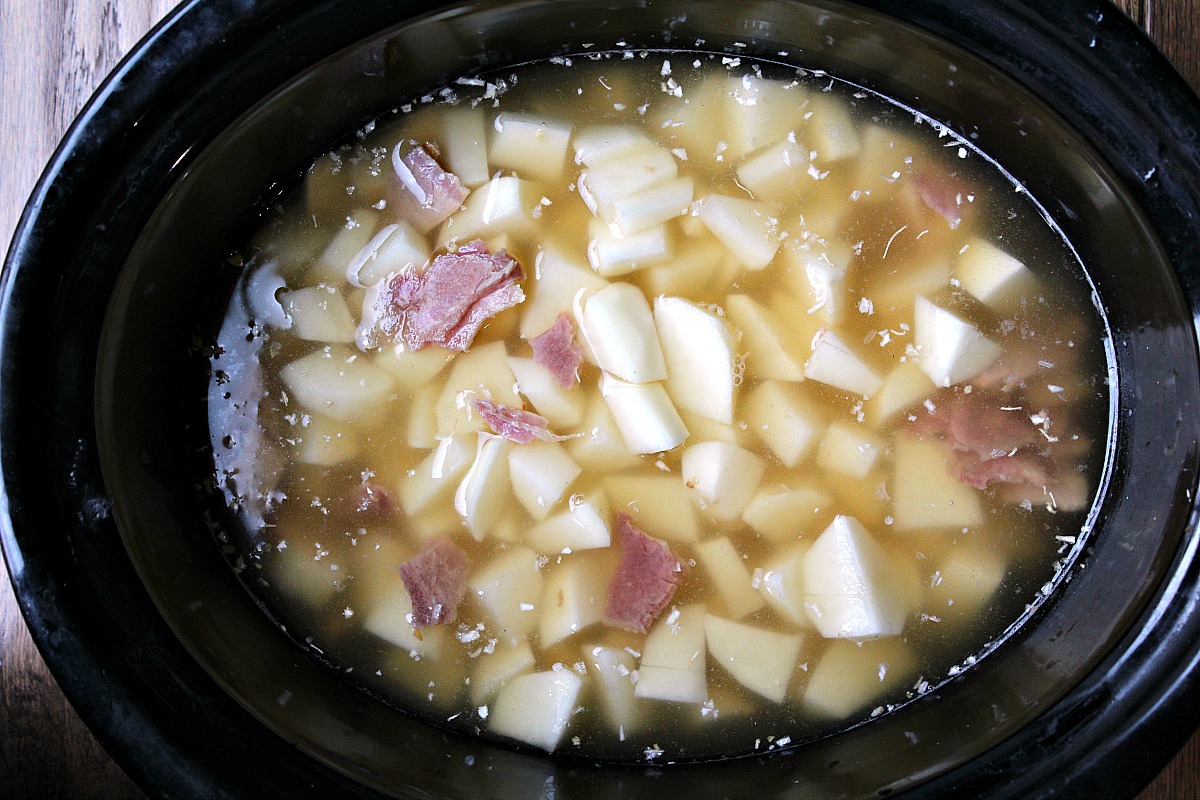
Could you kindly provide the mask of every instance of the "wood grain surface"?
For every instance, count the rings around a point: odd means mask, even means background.
[[[67,126],[98,83],[145,32],[175,6],[176,0],[0,0],[0,224],[5,252],[26,197]],[[6,578],[0,579],[0,798],[135,798],[143,795],[104,752],[60,693],[33,645]],[[1117,5],[1149,33],[1195,89],[1200,87],[1200,0],[1119,0]],[[1139,796],[1139,800],[1200,800],[1200,734],[1196,734],[1151,786]]]

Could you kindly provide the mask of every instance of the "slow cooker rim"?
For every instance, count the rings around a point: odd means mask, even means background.
[[[116,680],[88,680],[108,668],[97,633],[80,628],[78,620],[60,614],[59,597],[70,594],[70,585],[57,575],[33,576],[19,566],[30,549],[22,546],[8,501],[16,476],[11,449],[4,447],[3,508],[1,539],[23,613],[58,682],[107,748],[142,785],[162,793],[225,794],[231,787],[203,783],[202,768],[179,768],[167,780],[153,770],[166,766],[147,758],[151,749],[160,753],[169,740],[131,697],[127,705],[145,737],[132,744],[101,722],[111,716],[111,703],[122,694]],[[122,62],[91,99],[60,145],[26,207],[12,243],[2,281],[3,307],[2,327],[6,341],[21,318],[11,303],[20,291],[18,283],[21,265],[36,263],[40,237],[45,235],[44,207],[53,204],[49,191],[64,174],[83,181],[88,173],[86,140],[95,135],[96,128],[120,119],[125,112],[146,113],[160,99],[149,80],[144,91],[130,92],[128,87],[144,83],[142,79],[167,71],[172,53],[196,46],[188,28],[202,16],[209,29],[246,23],[240,2],[202,3],[194,0],[173,10]],[[1168,602],[1158,602],[1146,614],[1157,613],[1179,635],[1160,645],[1155,681],[1172,681],[1182,701],[1170,710],[1169,719],[1185,718],[1200,705],[1200,688],[1189,678],[1191,665],[1200,657],[1200,621]],[[1166,74],[1165,86],[1146,89],[1149,103],[1161,88],[1165,108],[1177,110],[1177,117],[1200,117],[1195,99],[1169,64],[1128,20],[1105,33],[1117,41],[1108,43],[1108,53],[1128,54]],[[1162,723],[1162,698],[1129,696],[1127,704],[1113,703],[1108,709],[1140,707],[1138,730],[1157,727],[1173,745],[1166,754],[1173,753],[1181,738],[1176,727]],[[1194,506],[1188,528],[1194,534],[1186,539],[1171,574],[1183,573],[1180,587],[1192,590],[1198,583],[1194,561],[1196,516]],[[1064,783],[1071,781],[1073,764],[1081,771],[1086,760],[1066,757],[1081,751],[1063,747]],[[3,440],[10,441],[12,407],[6,394],[0,424]],[[12,363],[10,348],[0,343],[5,378],[10,378]],[[961,789],[972,784],[954,781],[953,772],[943,777],[945,789]],[[301,4],[284,2],[272,6],[278,13],[288,13]],[[1119,677],[1121,664],[1116,664],[1096,681]],[[1103,782],[1108,792],[1122,776],[1109,776]],[[934,1],[919,6],[934,12],[946,4]],[[83,661],[89,668],[83,673],[66,667]],[[1009,11],[1026,8],[1020,3],[1000,2]],[[887,10],[893,4],[867,1],[865,5]],[[181,751],[171,757],[180,765],[190,758]],[[1084,3],[1068,3],[1076,13],[1083,13]],[[1127,734],[1112,750],[1134,738]],[[1188,299],[1196,306],[1194,286]],[[157,739],[153,749],[144,744]],[[942,785],[936,779],[928,788]]]

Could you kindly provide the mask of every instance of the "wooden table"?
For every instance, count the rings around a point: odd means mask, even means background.
[[[0,223],[5,250],[25,199],[63,132],[95,86],[148,29],[174,6],[178,0],[65,0],[44,4],[36,0],[0,0],[0,130],[4,133],[0,155]],[[22,621],[8,580],[0,578],[0,797],[95,798],[142,797],[138,789],[103,751],[62,695],[38,654]],[[1118,5],[1147,30],[1195,88],[1200,88],[1200,0],[1118,0]],[[1138,800],[1180,800],[1200,797],[1200,736],[1198,732]]]

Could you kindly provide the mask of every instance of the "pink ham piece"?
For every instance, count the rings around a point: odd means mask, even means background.
[[[430,231],[460,208],[469,192],[452,172],[445,171],[425,149],[411,142],[400,142],[392,152],[392,164],[401,185],[392,195],[393,206],[399,216],[412,224],[414,228],[423,233]],[[407,152],[401,155],[407,146]]]
[[[347,491],[342,498],[343,506],[348,513],[365,517],[377,519],[382,519],[390,517],[397,512],[397,504],[391,493],[385,488],[377,484],[367,482],[356,485]]]
[[[568,388],[579,381],[578,371],[583,359],[582,349],[575,343],[574,330],[569,316],[565,313],[560,313],[551,327],[545,332],[530,340],[535,361],[548,369],[561,387]]]
[[[389,276],[377,288],[369,315],[376,330],[390,340],[401,340],[410,350],[419,350],[429,344],[436,344],[446,349],[466,351],[485,321],[524,300],[524,294],[517,282],[524,279],[525,275],[519,263],[502,250],[493,255],[482,241],[477,240],[461,247],[455,252],[437,256],[423,274],[404,272]]]
[[[417,628],[451,622],[456,619],[458,605],[465,593],[469,560],[464,551],[446,539],[441,539],[430,544],[418,554],[398,567],[403,582],[412,602],[412,625]]]
[[[940,173],[918,173],[915,177],[917,191],[923,203],[930,209],[945,219],[953,230],[962,222],[962,205],[967,202],[968,191],[962,182],[948,175]]]
[[[671,601],[683,568],[681,563],[665,544],[638,529],[627,514],[620,513],[615,520],[621,548],[621,555],[617,570],[610,584],[607,608],[605,614],[605,623],[636,633],[645,633],[654,620]]]
[[[983,489],[997,483],[1043,487],[1050,485],[1051,478],[1046,469],[1034,455],[1026,453],[1020,453],[982,460],[975,452],[956,452],[954,459],[957,480],[979,489]]]
[[[1038,440],[1038,433],[1023,410],[1003,410],[1012,407],[1013,399],[975,390],[970,394],[943,394],[930,414],[920,414],[912,428],[921,435],[931,434],[948,441],[953,449],[976,454],[982,459],[996,458],[1032,444]]]
[[[536,439],[549,442],[562,441],[572,437],[555,435],[548,430],[548,420],[534,413],[498,404],[479,397],[471,399],[472,408],[479,414],[494,433],[517,444],[528,444]]]

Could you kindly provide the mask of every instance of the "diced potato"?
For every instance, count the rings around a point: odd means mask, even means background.
[[[443,247],[452,242],[465,243],[477,237],[488,237],[504,233],[526,233],[536,228],[537,219],[533,214],[534,208],[539,206],[541,197],[536,185],[513,176],[498,176],[471,193],[461,209],[444,222],[438,233],[438,246]]]
[[[391,376],[358,354],[342,347],[328,347],[313,352],[284,366],[279,373],[290,394],[302,407],[343,422],[353,421],[360,422],[377,418],[386,412],[395,384]]]
[[[537,609],[542,599],[543,578],[538,565],[538,554],[526,547],[516,546],[503,551],[470,576],[468,580],[468,591],[477,598],[504,639],[514,643],[526,637],[535,627],[538,616]]]
[[[359,453],[359,440],[357,429],[319,415],[304,415],[306,420],[289,431],[286,442],[294,442],[294,456],[299,462],[323,466],[333,466],[353,458]]]
[[[832,96],[814,95],[810,103],[811,114],[805,134],[805,142],[811,153],[814,161],[823,168],[831,164],[857,155],[860,151],[861,145],[856,128],[848,113],[844,103]]]
[[[572,313],[574,297],[582,290],[587,294],[592,294],[608,285],[607,281],[600,277],[585,264],[577,262],[556,248],[546,248],[539,252],[535,261],[534,275],[536,280],[525,282],[524,287],[529,296],[521,306],[520,336],[526,340],[534,338],[550,328],[560,313]]]
[[[898,637],[884,640],[859,643],[848,641],[836,641],[830,644],[812,671],[803,696],[804,707],[811,713],[827,719],[845,720],[879,702],[887,694],[902,687],[914,678],[917,667],[916,656],[909,645]]]
[[[378,212],[363,208],[354,211],[348,216],[346,223],[330,241],[307,273],[305,282],[311,284],[325,283],[335,287],[344,282],[348,265],[373,237],[379,221]]]
[[[322,285],[290,291],[283,295],[282,304],[285,312],[292,320],[292,330],[297,337],[311,341],[345,344],[354,343],[356,324],[344,299],[336,289]]]
[[[889,313],[902,313],[906,319],[917,296],[932,296],[950,286],[950,263],[949,258],[940,255],[920,259],[916,264],[903,262],[893,270],[880,277],[870,292],[869,297],[876,312]]]
[[[633,474],[608,477],[604,479],[605,492],[615,512],[630,513],[637,526],[653,536],[672,542],[690,543],[699,540],[699,529],[696,518],[696,512],[687,488],[677,477],[655,472],[639,472]]]
[[[612,207],[612,221],[622,237],[629,237],[660,225],[674,218],[686,214],[693,200],[693,179],[684,176],[614,201]]]
[[[1022,297],[1034,291],[1038,285],[1031,271],[1018,259],[988,241],[975,237],[966,244],[966,249],[958,255],[955,265],[955,275],[964,289],[986,305],[999,313],[1004,313],[1014,308]]]
[[[589,553],[565,558],[549,567],[545,576],[543,596],[539,610],[538,643],[540,648],[545,649],[582,630],[603,620],[608,600],[608,591],[616,563],[605,553]]]
[[[543,520],[564,497],[567,490],[582,471],[559,443],[536,441],[512,448],[508,453],[508,472],[514,495],[534,520]]]
[[[437,539],[456,535],[463,527],[462,520],[450,505],[434,505],[426,511],[415,516],[407,517],[404,522],[404,529],[407,536],[414,545],[420,546],[431,543]]]
[[[781,242],[780,226],[775,210],[769,205],[748,199],[713,193],[701,199],[698,216],[708,229],[745,268],[754,271],[762,270],[773,260]]]
[[[792,290],[800,299],[807,313],[814,316],[824,324],[834,325],[844,318],[846,306],[846,275],[853,258],[853,251],[848,246],[826,242],[813,235],[805,239],[791,239],[783,249],[785,267],[784,276]]]
[[[498,644],[493,653],[478,655],[471,677],[471,701],[474,706],[488,704],[508,682],[521,675],[531,672],[535,665],[535,658],[529,643],[525,640],[515,644]]]
[[[438,442],[438,433],[437,402],[441,388],[437,383],[430,383],[416,390],[411,400],[406,428],[406,444],[410,447],[421,449],[434,449]]]
[[[688,437],[688,431],[675,409],[661,383],[634,384],[622,381],[604,372],[600,380],[600,391],[630,452],[638,454],[665,452],[681,444]]]
[[[574,137],[575,161],[588,167],[594,167],[604,161],[654,147],[654,143],[636,128],[631,126],[601,125],[580,130]]]
[[[644,384],[664,380],[667,376],[666,367],[650,307],[641,291],[629,283],[614,283],[592,294],[578,298],[575,304],[575,317],[583,337],[588,343],[600,367],[613,376],[629,383]]]
[[[764,381],[751,392],[744,403],[744,418],[747,425],[786,467],[794,467],[814,450],[826,425],[823,416],[814,404],[807,401],[797,387],[774,381]]]
[[[805,606],[814,625],[824,637],[862,640],[896,635],[901,632],[911,610],[906,587],[896,574],[892,561],[888,554],[855,518],[839,515],[812,545],[804,557],[802,572],[805,595]]]
[[[542,365],[529,358],[509,357],[508,362],[517,383],[520,393],[528,399],[537,413],[547,419],[555,429],[574,430],[583,422],[585,393],[575,387],[563,388],[552,373]]]
[[[922,150],[913,139],[898,132],[892,127],[874,123],[863,125],[860,134],[861,151],[855,165],[853,183],[854,189],[868,195],[871,200],[878,201],[891,196],[892,189],[901,178],[913,171],[913,166],[922,155]]]
[[[681,460],[681,477],[703,511],[715,519],[726,521],[737,520],[753,498],[764,471],[764,464],[756,455],[735,445],[718,441],[706,441],[691,446],[684,450]]]
[[[722,667],[740,683],[758,694],[776,703],[783,702],[804,641],[803,634],[784,634],[731,621],[706,613],[705,620],[705,636],[708,650],[714,662]]]
[[[917,297],[914,303],[915,331],[915,342],[920,351],[920,366],[936,385],[944,387],[970,380],[984,371],[998,359],[1003,351],[1001,346],[984,336],[977,328],[951,312],[936,305],[924,297]]]
[[[414,516],[449,495],[472,462],[477,446],[475,434],[443,438],[437,446],[412,472],[401,479],[399,490],[401,506],[407,516]]]
[[[921,439],[901,434],[896,436],[893,445],[893,513],[896,531],[908,531],[943,528],[968,528],[981,525],[985,518],[979,491],[957,480],[948,470],[949,453],[945,444],[940,441]]]
[[[572,501],[566,511],[555,515],[533,526],[524,535],[525,542],[540,553],[549,554],[571,553],[583,550],[606,548],[611,545],[611,535],[607,520],[607,505],[594,495],[581,497],[578,501]]]
[[[676,406],[728,425],[733,422],[734,366],[733,338],[725,322],[709,311],[681,298],[660,296],[654,300],[654,319],[667,368],[666,389]]]
[[[377,595],[363,622],[363,629],[407,652],[428,659],[439,659],[446,647],[448,625],[425,626],[418,636],[411,622],[412,602],[398,573],[393,577]]]
[[[549,182],[557,181],[563,173],[572,127],[569,123],[551,120],[532,114],[506,112],[495,116],[488,152],[489,163],[494,166],[516,171],[521,177]]]
[[[639,456],[631,452],[625,444],[617,425],[603,397],[598,392],[589,394],[586,413],[582,427],[583,436],[571,440],[565,444],[570,455],[585,469],[611,471],[634,467],[642,463]]]
[[[732,543],[726,536],[699,543],[695,546],[698,560],[724,604],[730,617],[739,619],[762,608],[765,603],[763,596],[754,586],[752,576],[745,562]]]
[[[742,519],[755,531],[777,543],[791,541],[808,531],[810,526],[831,511],[833,501],[825,492],[812,485],[802,485],[792,489],[777,487],[760,490],[742,514]]]
[[[349,263],[346,269],[345,279],[352,286],[360,288],[373,286],[389,275],[399,273],[407,269],[422,271],[431,254],[424,238],[405,220],[385,226]]]
[[[882,386],[864,406],[867,421],[876,428],[881,427],[901,412],[932,396],[936,391],[934,384],[919,366],[910,362],[901,363],[887,375]]]
[[[675,247],[673,256],[668,262],[648,267],[639,273],[639,281],[649,296],[654,297],[661,295],[695,297],[705,289],[713,279],[725,255],[723,248],[706,234],[706,238],[699,241],[688,241]]]
[[[569,669],[565,668],[522,675],[513,679],[501,689],[491,709],[488,721],[488,730],[551,752],[555,749],[568,725],[582,686],[582,679]]]
[[[1007,574],[1008,568],[1005,558],[999,553],[980,544],[960,544],[949,548],[936,562],[936,569],[926,589],[927,608],[931,614],[945,621],[968,622],[976,619],[983,608],[992,598]]]
[[[454,173],[465,186],[474,189],[486,183],[492,175],[487,156],[486,125],[483,108],[459,106],[446,109],[443,115],[439,141],[449,170]]]
[[[794,130],[803,124],[804,109],[807,105],[808,93],[797,82],[784,82],[747,75],[729,75],[714,79],[723,83],[721,116],[709,123],[723,124],[724,140],[728,146],[725,154],[728,158],[737,159],[787,137]]]
[[[454,358],[454,352],[435,346],[426,347],[416,351],[408,349],[401,343],[391,347],[385,347],[376,354],[373,360],[376,365],[385,370],[395,378],[398,387],[413,391],[425,386],[438,376],[442,371]]]
[[[883,380],[836,335],[832,331],[826,330],[819,333],[813,346],[812,354],[804,368],[804,377],[868,398],[882,386]]]
[[[885,447],[885,442],[865,430],[860,426],[837,420],[827,428],[818,450],[817,464],[823,469],[857,478],[864,478],[875,464]]]
[[[454,435],[473,430],[484,430],[485,424],[470,406],[470,400],[477,396],[490,399],[494,402],[512,407],[521,408],[521,402],[516,390],[516,381],[509,364],[504,342],[496,341],[483,345],[477,345],[455,358],[453,367],[437,400],[436,409],[438,431],[444,435]]]
[[[743,447],[750,443],[751,438],[741,427],[723,423],[681,408],[680,415],[686,426],[693,441],[721,441]]]
[[[811,162],[803,147],[791,135],[773,146],[760,151],[742,162],[737,168],[738,182],[752,192],[756,199],[774,202],[789,203],[810,193],[815,186],[815,181],[809,173]]]
[[[674,250],[665,225],[661,224],[618,237],[601,221],[593,220],[589,227],[588,259],[591,266],[599,275],[608,278],[624,275],[670,259]]]
[[[615,201],[677,179],[678,170],[674,157],[666,148],[656,147],[648,149],[635,149],[618,156],[606,159],[583,170],[577,183],[581,195],[593,214],[603,219],[612,220]]]
[[[706,649],[704,627],[705,609],[704,605],[691,605],[672,609],[650,631],[643,646],[638,679],[635,689],[635,697],[699,704],[708,700],[706,676]]]
[[[513,449],[513,443],[502,437],[487,433],[479,432],[475,458],[455,492],[454,506],[477,541],[482,541],[503,514],[510,484],[508,462],[508,457]]]
[[[796,382],[804,379],[804,355],[809,341],[798,341],[788,335],[788,328],[777,318],[775,314],[746,295],[733,294],[727,296],[723,306],[727,314],[741,332],[742,336],[739,349],[747,354],[747,370],[760,378]]]
[[[583,659],[589,675],[594,675],[604,713],[611,727],[620,736],[636,731],[641,725],[642,717],[635,695],[634,681],[636,677],[637,662],[633,655],[626,649],[590,644],[582,646]]]
[[[800,542],[786,551],[764,568],[759,587],[769,606],[799,627],[811,629],[813,625],[805,606],[805,595],[803,575],[803,560],[812,542]]]
[[[339,591],[344,588],[345,573],[339,559],[329,556],[315,559],[313,550],[294,547],[287,547],[267,552],[262,559],[264,577],[272,587],[282,592],[286,599],[301,608],[313,609],[323,607]]]

